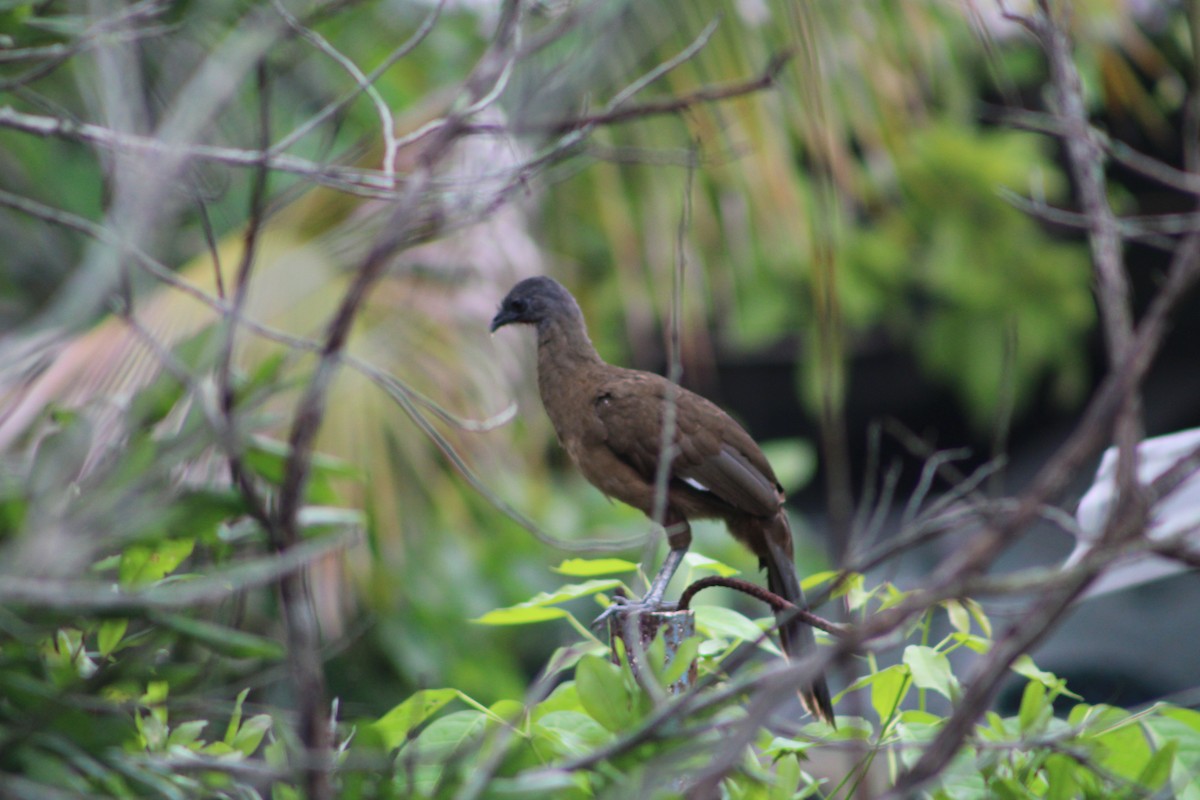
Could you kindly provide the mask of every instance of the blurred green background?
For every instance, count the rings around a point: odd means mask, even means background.
[[[704,49],[637,96],[643,101],[756,78],[778,53],[792,56],[769,89],[735,99],[597,129],[581,148],[532,180],[512,202],[476,225],[399,255],[356,326],[350,351],[459,415],[484,420],[516,404],[512,422],[485,433],[432,423],[496,495],[562,540],[622,539],[647,532],[640,514],[606,501],[567,466],[536,398],[530,337],[509,329],[490,339],[485,328],[501,296],[520,276],[553,274],[578,296],[601,354],[614,363],[663,371],[674,265],[683,256],[681,335],[685,384],[725,404],[773,449],[812,520],[798,549],[802,574],[829,566],[822,516],[825,483],[839,470],[857,492],[871,419],[892,415],[944,446],[971,444],[984,458],[1009,429],[1036,436],[1038,420],[1077,411],[1095,377],[1096,339],[1088,254],[1077,230],[1045,223],[1015,207],[1005,192],[1058,207],[1071,205],[1070,189],[1052,139],[1005,124],[1005,110],[1045,104],[1043,58],[1028,37],[984,3],[739,1],[608,2],[543,3],[529,13],[527,37],[548,29],[577,5],[592,10],[578,30],[518,65],[490,119],[533,128],[603,103],[717,23]],[[572,631],[560,622],[513,629],[478,626],[470,620],[563,582],[550,568],[573,553],[541,543],[469,485],[407,413],[360,375],[343,368],[318,445],[354,473],[336,480],[339,503],[366,511],[364,538],[343,556],[323,563],[313,581],[328,642],[330,687],[348,716],[379,714],[420,687],[450,685],[487,702],[521,695],[532,674]],[[75,232],[5,207],[0,210],[0,330],[5,331],[7,406],[0,441],[13,454],[31,447],[50,407],[96,407],[145,383],[157,368],[153,356],[97,304],[88,319],[58,317],[94,244]],[[1193,77],[1192,34],[1185,4],[1076,3],[1078,56],[1093,114],[1134,146],[1178,162],[1181,106]],[[298,335],[317,336],[383,217],[384,205],[276,174],[246,315]],[[203,162],[187,170],[182,210],[156,242],[160,259],[211,292],[216,283],[210,235],[227,282],[239,259],[252,171]],[[496,10],[451,3],[418,49],[386,71],[376,85],[404,133],[434,118],[486,45]],[[97,221],[108,211],[112,157],[76,142],[36,136],[0,124],[0,188]],[[179,1],[165,9],[159,34],[140,39],[132,54],[148,116],[166,115],[212,47],[230,37],[252,3]],[[268,49],[271,129],[280,137],[354,85],[339,65],[295,38]],[[427,17],[430,5],[396,1],[355,4],[316,19],[312,27],[365,69],[380,62]],[[23,113],[91,119],[102,104],[94,64],[86,53],[0,100]],[[288,150],[306,158],[376,165],[380,154],[378,116],[361,96]],[[140,320],[167,343],[182,340],[211,321],[211,312],[172,289],[142,278],[135,289]],[[10,3],[0,13],[0,35],[25,48],[67,40],[87,23],[56,4]],[[467,137],[454,176],[471,179],[547,145],[534,131],[517,137]],[[213,121],[214,141],[256,147],[258,92],[250,75]],[[290,357],[259,423],[276,436],[311,361]],[[1186,207],[1183,201],[1130,180],[1114,185],[1112,199],[1121,213]],[[754,560],[717,529],[705,527],[695,549],[754,574]],[[281,348],[248,335],[239,342],[238,364],[247,374]],[[55,336],[52,370],[17,358],[32,336]],[[1150,287],[1157,273],[1154,248],[1131,245],[1135,284]],[[267,603],[236,610],[251,628],[275,631],[274,610]],[[417,152],[401,151],[400,172],[413,168]],[[679,232],[688,187],[691,222]],[[3,65],[10,81],[23,67]]]

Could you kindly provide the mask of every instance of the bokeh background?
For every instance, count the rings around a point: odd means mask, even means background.
[[[664,372],[675,269],[681,263],[682,383],[724,405],[770,448],[794,502],[801,572],[824,570],[898,528],[930,452],[953,450],[964,474],[1005,454],[986,487],[994,494],[1018,489],[1073,423],[1103,364],[1086,244],[1077,222],[1061,151],[1024,111],[1046,108],[1046,68],[1038,47],[991,2],[796,2],[765,0],[611,3],[535,3],[535,28],[595,5],[573,33],[518,64],[490,115],[527,133],[464,138],[444,178],[469,186],[547,146],[545,125],[603,104],[635,79],[702,39],[704,47],[639,95],[658,99],[756,79],[781,53],[791,56],[763,91],[601,128],[487,217],[397,256],[356,325],[349,351],[465,419],[509,421],[484,432],[435,420],[435,427],[494,495],[481,495],[394,399],[349,368],[340,372],[317,448],[349,466],[336,485],[342,503],[366,511],[361,539],[345,553],[320,564],[314,583],[329,660],[330,689],[349,716],[377,714],[424,686],[454,685],[485,702],[518,695],[555,647],[576,634],[563,622],[503,629],[470,620],[563,582],[551,567],[577,551],[549,546],[495,507],[499,498],[560,540],[630,540],[648,528],[638,513],[607,502],[569,468],[536,398],[530,336],[509,328],[491,338],[486,324],[509,285],[528,274],[553,274],[578,296],[599,350],[610,362]],[[106,410],[157,374],[157,359],[107,307],[103,247],[78,232],[5,203],[0,209],[1,448],[21,454],[57,408],[83,408],[96,417],[88,450],[98,453],[120,436]],[[1190,127],[1183,102],[1195,84],[1195,3],[1086,0],[1071,17],[1089,108],[1098,127],[1127,146],[1179,166]],[[21,112],[145,129],[169,115],[208,55],[230,41],[251,4],[222,1],[163,3],[152,34],[75,56],[33,81],[5,63],[3,105]],[[386,214],[387,203],[281,173],[273,177],[246,317],[305,337],[317,336]],[[1186,575],[1086,604],[1043,650],[1046,661],[1092,699],[1135,702],[1191,687],[1199,652],[1163,660],[1200,605],[1194,576]],[[145,237],[159,259],[206,292],[233,281],[252,183],[249,169],[197,161],[171,190],[177,210]],[[0,189],[90,220],[112,219],[116,164],[131,156],[66,137],[35,135],[0,117]],[[382,73],[375,85],[402,136],[437,116],[489,40],[496,4],[448,2],[420,47]],[[296,37],[271,46],[270,127],[282,137],[355,83],[329,54]],[[1183,310],[1144,395],[1149,433],[1200,425],[1200,309],[1194,296]],[[351,5],[313,24],[332,47],[365,67],[381,63],[435,11],[433,3],[384,0]],[[381,158],[377,105],[361,95],[287,148],[311,160],[375,166]],[[212,310],[159,281],[139,278],[129,290],[145,327],[169,345],[212,322]],[[9,3],[0,14],[0,34],[21,47],[52,46],[90,23],[62,3]],[[1113,163],[1110,197],[1122,217],[1190,211],[1191,199]],[[253,149],[260,109],[252,75],[245,73],[210,119],[213,141]],[[1152,232],[1129,241],[1127,256],[1139,311],[1163,274],[1163,234]],[[1061,531],[1029,536],[997,568],[1059,560],[1073,544]],[[282,352],[297,376],[312,362],[258,336],[239,340],[238,366],[247,371]],[[754,561],[717,528],[703,527],[694,548],[754,575]],[[880,575],[912,586],[951,542],[909,554]],[[283,424],[293,392],[273,397],[263,430]],[[277,626],[270,604],[242,610],[264,631]],[[401,174],[420,163],[420,143],[398,152]]]

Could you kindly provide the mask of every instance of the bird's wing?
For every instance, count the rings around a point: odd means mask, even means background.
[[[782,501],[782,492],[765,457],[746,431],[714,404],[651,373],[623,370],[612,379],[601,384],[594,399],[594,411],[604,433],[604,442],[617,457],[632,467],[647,481],[654,481],[662,442],[661,426],[670,394],[675,398],[675,441],[677,452],[670,471],[670,477],[700,492],[707,492],[734,508],[756,516],[771,516],[778,510]]]

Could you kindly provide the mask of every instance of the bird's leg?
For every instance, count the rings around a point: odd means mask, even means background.
[[[690,546],[691,540],[690,526],[686,519],[677,518],[667,521],[666,529],[668,542],[670,549],[662,565],[651,582],[648,590],[639,604],[655,610],[661,605],[667,586],[680,565]]]
[[[691,539],[690,525],[686,519],[674,515],[669,511],[665,526],[670,549],[662,565],[652,580],[646,594],[639,600],[617,597],[613,597],[613,603],[593,621],[592,626],[597,627],[619,611],[626,613],[648,613],[663,610],[663,597],[670,582],[690,547]]]

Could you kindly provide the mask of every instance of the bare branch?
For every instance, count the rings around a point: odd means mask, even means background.
[[[0,126],[39,136],[55,137],[92,144],[115,151],[133,154],[161,156],[176,159],[207,161],[231,166],[256,168],[265,163],[269,169],[305,177],[318,183],[348,190],[370,191],[372,196],[391,196],[392,182],[382,172],[321,163],[285,154],[270,155],[263,152],[227,147],[166,141],[157,136],[144,136],[119,132],[98,125],[18,112],[9,106],[1,106],[0,111]]]

